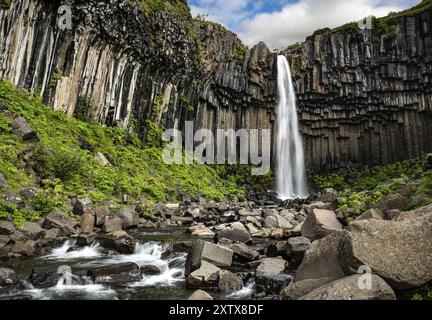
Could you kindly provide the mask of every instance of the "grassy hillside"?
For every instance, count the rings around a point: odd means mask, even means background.
[[[208,199],[223,198],[229,195],[244,195],[244,190],[237,187],[233,178],[227,180],[220,177],[222,168],[202,165],[165,165],[162,160],[162,150],[158,148],[141,149],[141,143],[133,133],[129,134],[117,127],[105,127],[80,121],[49,109],[37,97],[31,97],[27,91],[16,89],[14,85],[6,81],[0,81],[0,105],[7,106],[7,111],[0,111],[0,171],[8,180],[7,192],[12,192],[22,197],[21,190],[31,187],[37,189],[37,195],[25,202],[32,206],[35,212],[17,208],[8,204],[4,200],[0,200],[0,216],[12,214],[17,221],[25,217],[33,220],[54,210],[67,211],[67,200],[76,197],[90,198],[97,204],[121,199],[125,195],[132,200],[147,201],[148,206],[158,202],[174,200],[179,197],[180,192],[193,196],[202,196]],[[23,143],[12,133],[11,120],[18,115],[23,116],[37,133],[40,142]],[[94,157],[100,151],[112,164],[105,167]]]

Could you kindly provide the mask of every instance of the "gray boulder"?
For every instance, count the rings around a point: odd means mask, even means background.
[[[18,281],[17,277],[14,271],[10,269],[6,268],[0,268],[0,289],[9,288],[15,285]]]
[[[395,294],[391,287],[381,278],[376,275],[371,275],[372,279],[371,283],[372,285],[371,289],[365,288],[361,290],[362,286],[359,286],[359,281],[361,284],[361,279],[362,275],[354,275],[352,276],[343,278],[322,286],[303,296],[298,300],[396,300]]]
[[[17,241],[13,246],[11,252],[25,256],[33,256],[35,252],[36,247],[36,243],[32,240],[27,240],[29,241]]]
[[[401,221],[383,221],[375,220],[359,221],[351,224],[349,230],[345,232],[341,242],[341,258],[344,269],[348,274],[357,273],[360,266],[367,265],[372,269],[373,273],[380,276],[396,289],[407,289],[419,287],[432,280],[432,213],[418,218]]]
[[[218,288],[219,274],[220,268],[212,264],[205,261],[202,261],[200,268],[196,270],[189,274],[186,280],[186,287],[189,289],[213,289]]]
[[[120,253],[127,254],[131,254],[134,252],[136,244],[136,240],[124,231],[117,231],[115,232],[98,236],[97,239],[104,248],[114,250]]]
[[[185,272],[186,276],[198,269],[199,269],[203,261],[209,262],[216,266],[221,267],[227,267],[231,266],[234,252],[230,249],[222,246],[205,241],[197,240],[193,244],[191,249],[188,254],[186,261]]]
[[[255,260],[259,257],[259,253],[246,245],[242,243],[237,243],[229,246],[230,249],[234,252],[234,256],[238,261],[243,262],[253,261]]]
[[[261,272],[257,272],[255,276],[256,288],[256,292],[259,293],[263,292],[267,295],[279,295],[282,289],[289,285],[293,281],[293,277],[287,274],[282,273],[276,274],[272,274]]]
[[[339,257],[339,246],[344,232],[334,232],[334,233],[322,239],[313,242],[305,254],[303,260],[296,273],[295,281],[297,282],[308,279],[329,278],[335,280],[345,276]]]
[[[203,238],[213,238],[215,234],[211,229],[207,227],[203,224],[199,224],[188,228],[188,233],[189,233],[193,236],[195,236]]]
[[[384,212],[386,212],[390,210],[396,210],[405,211],[405,209],[408,205],[410,201],[409,199],[398,193],[395,193],[390,195],[384,200],[375,206],[377,207],[376,208]]]
[[[239,242],[247,244],[251,244],[252,242],[252,237],[242,223],[238,222],[234,222],[231,226],[224,229],[216,233],[216,241],[219,241],[221,239],[228,239],[237,242]]]
[[[88,211],[82,215],[81,218],[80,224],[81,232],[84,233],[92,233],[94,229],[95,223],[95,215],[90,213]]]
[[[305,253],[310,247],[311,243],[309,239],[304,237],[294,237],[288,239],[286,247],[286,255],[293,258],[295,260],[299,262],[301,262],[303,259]]]
[[[118,217],[106,216],[105,215],[104,220],[102,227],[102,230],[107,233],[117,232],[118,231],[122,231],[123,229],[123,220],[120,218]]]
[[[75,233],[75,229],[74,229],[78,224],[77,222],[73,220],[69,217],[62,213],[58,212],[52,212],[46,216],[42,225],[44,229],[58,228],[62,230],[63,232],[65,231],[71,233]]]
[[[141,280],[141,274],[139,266],[131,262],[127,262],[123,263],[106,266],[98,267],[88,270],[87,275],[92,279],[93,283],[99,284],[100,283],[122,283],[133,282]]]
[[[39,239],[43,234],[44,230],[39,224],[34,222],[24,221],[23,227],[20,230],[28,239],[35,240]]]
[[[62,275],[58,268],[52,267],[36,267],[33,268],[28,280],[34,287],[40,289],[44,288],[48,288],[56,286],[59,280]]]
[[[87,212],[88,211],[93,209],[93,202],[89,199],[75,199],[75,201],[73,205],[73,213],[76,215],[81,215]]]
[[[205,291],[201,290],[197,290],[187,299],[190,300],[202,301],[209,300],[213,300],[213,297]]]
[[[338,201],[338,192],[335,190],[331,188],[328,188],[324,190],[319,197],[318,200],[324,203],[333,203]]]
[[[109,215],[108,209],[104,206],[100,206],[96,208],[95,209],[94,211],[96,220],[95,225],[98,227],[102,227],[105,221],[105,217]]]
[[[277,214],[272,214],[274,215],[268,215],[265,219],[264,221],[265,227],[272,229],[274,228],[278,228],[286,230],[292,229],[293,225],[288,221],[288,219]]]
[[[282,290],[281,294],[282,300],[297,300],[301,297],[325,284],[332,282],[334,280],[331,278],[319,278],[317,279],[308,279],[296,282],[291,283]]]
[[[0,188],[3,188],[7,186],[8,184],[6,177],[1,173],[0,174]]]
[[[38,140],[37,134],[36,133],[31,127],[28,123],[25,118],[21,117],[17,117],[12,121],[13,133],[17,136],[24,141],[33,141]]]
[[[219,290],[225,293],[232,293],[238,291],[240,291],[243,287],[243,282],[241,278],[237,275],[236,274],[226,270],[221,270],[219,273],[219,279],[218,286]]]
[[[6,221],[0,221],[0,235],[9,235],[13,234],[16,230],[16,229],[12,222]]]
[[[377,220],[383,220],[384,218],[384,214],[380,209],[374,208],[369,210],[368,210],[361,215],[355,219],[355,221],[366,220],[374,219]]]
[[[137,227],[139,224],[139,214],[136,210],[136,206],[125,206],[118,211],[120,212],[116,212],[115,215],[116,216],[121,218],[123,222],[123,228],[125,229]]]
[[[141,274],[148,275],[157,275],[161,273],[161,270],[156,266],[152,265],[148,265],[140,268]]]
[[[260,272],[268,274],[278,274],[284,272],[288,267],[288,262],[281,258],[282,257],[279,257],[275,258],[265,258],[259,261],[259,264],[256,270],[258,272]]]
[[[323,238],[336,231],[342,231],[342,224],[338,220],[335,213],[333,211],[318,209],[313,209],[313,211],[308,215],[301,228],[302,235],[314,241]]]

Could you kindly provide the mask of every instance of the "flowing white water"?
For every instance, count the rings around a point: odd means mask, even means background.
[[[279,100],[277,112],[277,136],[276,163],[277,191],[279,198],[283,200],[301,198],[307,198],[309,194],[307,185],[303,145],[299,129],[296,105],[296,98],[291,76],[290,66],[287,60],[284,56],[278,56],[278,90]]]
[[[39,259],[44,259],[64,261],[70,260],[81,259],[85,260],[86,259],[92,259],[99,258],[104,256],[103,249],[98,243],[94,243],[90,246],[83,247],[77,248],[72,251],[69,250],[75,248],[76,241],[69,240],[64,243],[61,247],[54,248],[50,254],[42,257]]]

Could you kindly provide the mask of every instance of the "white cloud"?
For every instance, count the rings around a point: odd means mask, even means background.
[[[246,44],[251,46],[261,41],[273,48],[283,48],[298,41],[302,41],[316,30],[327,27],[333,28],[349,22],[356,21],[366,16],[373,15],[378,17],[387,15],[390,11],[399,11],[417,4],[421,0],[300,0],[295,3],[287,4],[278,12],[266,13],[257,13],[260,7],[265,5],[265,0],[254,1],[250,0],[194,0],[197,5],[191,6],[193,14],[202,13],[209,13],[209,20],[216,21],[232,28]]]

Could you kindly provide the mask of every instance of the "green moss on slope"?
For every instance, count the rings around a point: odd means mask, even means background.
[[[31,97],[27,91],[18,89],[8,81],[0,81],[0,105],[6,105],[12,117],[0,111],[0,172],[6,176],[9,190],[18,193],[24,188],[32,187],[37,189],[37,196],[31,201],[38,214],[43,215],[55,209],[65,210],[65,203],[68,198],[77,197],[90,197],[96,204],[111,200],[118,200],[124,195],[128,195],[130,199],[140,200],[146,198],[151,203],[176,199],[180,191],[193,196],[202,196],[208,199],[223,198],[229,195],[244,195],[244,190],[236,185],[234,181],[222,179],[217,168],[204,165],[167,165],[162,162],[162,149],[154,147],[142,149],[136,136],[128,137],[124,130],[116,127],[105,127],[84,122],[49,109],[37,98]],[[23,144],[12,132],[11,121],[15,115],[22,115],[37,133],[40,142]],[[95,157],[96,152],[101,152],[111,162],[112,166],[103,166]],[[0,206],[0,215],[16,213],[18,208],[5,207],[3,202]],[[86,141],[94,148],[92,152],[81,148],[78,137]],[[25,216],[34,217],[32,213],[23,212]]]

